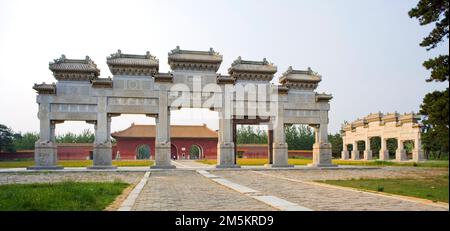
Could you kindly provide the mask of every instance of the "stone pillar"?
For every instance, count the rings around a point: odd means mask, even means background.
[[[423,161],[425,159],[421,144],[421,136],[420,132],[419,132],[414,140],[414,148],[412,154],[413,161],[417,162],[419,161]]]
[[[233,141],[233,122],[231,118],[227,118],[223,109],[219,113],[219,132],[218,147],[217,163],[216,168],[235,168],[240,167],[235,164],[235,144]]]
[[[379,153],[379,159],[385,161],[389,160],[389,152],[387,148],[387,139],[386,139],[383,137],[381,137],[381,147]]]
[[[160,85],[159,96],[159,111],[158,115],[155,119],[156,125],[155,152],[155,164],[150,168],[161,169],[168,169],[175,168],[175,166],[171,164],[171,156],[170,127],[170,114],[168,102],[168,93],[165,85]]]
[[[328,124],[326,123],[322,123],[319,125],[314,126],[315,134],[315,142],[313,145],[313,163],[308,166],[319,167],[335,167],[338,165],[333,165],[332,162],[332,154],[331,145],[328,141],[328,129],[327,131]]]
[[[40,121],[40,130],[39,134],[40,136],[39,140],[35,144],[35,150],[34,157],[35,165],[27,168],[27,169],[32,170],[44,170],[63,169],[63,166],[57,166],[57,146],[55,140],[55,130],[56,122],[50,120],[50,103],[39,102],[39,108],[38,117]]]
[[[273,142],[272,146],[273,152],[272,157],[273,155],[272,167],[294,167],[288,164],[288,145],[285,140],[285,135],[284,112],[284,105],[280,102],[277,106],[277,111],[275,120],[272,125],[273,131]]]
[[[118,167],[112,165],[112,145],[110,135],[111,118],[108,115],[106,111],[107,103],[107,97],[98,97],[97,102],[97,106],[98,110],[97,115],[97,119],[94,124],[95,130],[95,140],[93,146],[93,166],[88,167],[88,169],[114,169]]]
[[[353,143],[353,149],[351,153],[351,159],[354,160],[359,160],[360,158],[360,154],[358,148],[358,142],[356,139]]]
[[[407,160],[406,151],[404,148],[404,141],[399,139],[398,140],[398,146],[396,152],[396,161],[403,161]]]
[[[347,144],[343,143],[343,150],[341,154],[341,159],[344,160],[348,160],[349,158],[349,153],[348,149]]]
[[[372,151],[370,147],[370,137],[366,137],[365,144],[364,156],[364,160],[372,160]]]

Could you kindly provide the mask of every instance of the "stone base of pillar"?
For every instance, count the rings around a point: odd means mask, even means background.
[[[57,145],[52,142],[43,142],[39,141],[35,143],[35,153],[34,155],[35,165],[27,168],[29,170],[48,170],[63,169],[63,167],[61,166],[57,166]]]
[[[342,151],[341,154],[341,159],[344,160],[348,160],[349,158],[349,151]]]
[[[372,160],[372,151],[370,150],[365,150],[364,153],[364,160]]]
[[[274,142],[272,146],[273,146],[273,163],[268,165],[269,167],[269,165],[272,167],[293,167],[293,165],[289,165],[288,162],[288,144],[286,143],[278,143]]]
[[[112,146],[111,142],[106,142],[104,143],[95,143],[93,149],[93,166],[88,167],[88,169],[116,169],[117,167],[112,165]]]
[[[396,161],[405,161],[407,160],[406,151],[405,149],[397,149],[396,152]]]
[[[424,161],[425,159],[424,155],[423,150],[420,150],[414,149],[412,152],[413,161],[417,162],[420,161]]]
[[[351,159],[354,160],[360,160],[360,155],[359,151],[355,150],[351,151]]]
[[[234,155],[234,143],[232,142],[224,142],[218,144],[217,163],[216,168],[240,168],[240,166],[235,164],[234,161],[235,156]]]
[[[337,165],[333,164],[332,161],[332,155],[331,144],[329,143],[322,143],[320,144],[316,143],[314,144],[313,145],[313,163],[308,165],[308,166],[313,167],[337,167]]]
[[[172,143],[169,142],[165,143],[157,143],[155,146],[155,165],[154,165],[149,168],[154,169],[172,169],[176,168],[175,166],[171,164],[171,152],[170,154],[171,148],[171,144]]]
[[[379,159],[385,161],[389,160],[389,151],[387,150],[380,150],[379,153]]]

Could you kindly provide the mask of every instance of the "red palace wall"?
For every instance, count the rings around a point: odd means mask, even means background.
[[[184,158],[189,160],[189,149],[191,145],[195,144],[201,147],[203,155],[201,158],[212,159],[217,159],[217,139],[191,138],[188,139],[176,138],[171,139],[173,153],[177,152],[178,159],[182,159],[184,152]],[[112,155],[113,159],[115,159],[118,150],[120,151],[121,159],[130,160],[134,160],[136,157],[136,150],[139,145],[145,144],[149,145],[151,152],[151,159],[154,159],[154,155],[155,151],[154,146],[154,138],[122,138],[117,140],[117,144],[113,146]],[[92,158],[92,144],[58,144],[58,160],[84,160]],[[239,152],[243,152],[243,158],[267,158],[268,145],[238,145],[237,150]],[[34,150],[24,150],[13,153],[0,153],[0,160],[9,160],[27,158],[34,159]],[[312,158],[312,150],[289,150],[288,154],[290,158],[297,157]]]
[[[172,154],[176,153],[178,159],[182,159],[183,155],[185,159],[189,159],[189,150],[192,145],[198,145],[202,149],[203,157],[210,159],[216,158],[217,154],[217,139],[194,138],[185,139],[181,138],[172,138],[171,140],[172,150],[171,152]],[[144,144],[149,145],[150,149],[150,159],[154,159],[155,149],[155,143],[154,138],[121,138],[117,140],[117,149],[120,153],[121,159],[136,159],[136,150],[139,146]],[[113,156],[115,157],[116,152],[113,152]]]

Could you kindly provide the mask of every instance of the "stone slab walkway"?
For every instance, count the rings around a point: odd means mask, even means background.
[[[215,210],[224,211],[235,210],[240,211],[277,210],[272,207],[235,191],[222,186],[211,181],[205,177],[194,171],[187,171],[168,170],[164,171],[156,171],[152,172],[145,186],[136,201],[132,210],[144,211],[143,210],[184,211],[195,210],[206,211]]]
[[[245,176],[237,172],[229,171],[211,171],[211,173],[217,175],[241,185],[252,188],[266,194],[272,195],[315,210],[338,211],[418,211],[438,210],[448,211],[448,208],[444,208],[427,204],[412,202],[394,198],[390,198],[380,195],[369,194],[357,191],[351,191],[311,184],[299,181],[301,173],[297,171],[281,171],[277,173],[273,171],[263,173],[254,171],[245,172]],[[294,181],[276,177],[282,175],[286,178],[296,180]],[[316,172],[316,174],[324,176],[327,173]],[[330,171],[335,177],[337,172]],[[306,173],[307,176],[312,173]]]

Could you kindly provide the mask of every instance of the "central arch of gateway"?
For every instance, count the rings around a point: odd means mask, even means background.
[[[68,59],[63,55],[49,64],[49,68],[58,82],[50,84],[35,84],[33,88],[38,92],[36,100],[39,106],[40,138],[35,145],[35,165],[27,169],[58,169],[63,167],[57,166],[57,156],[55,136],[55,126],[66,121],[84,121],[95,125],[95,141],[93,145],[93,166],[88,168],[103,169],[116,168],[112,164],[111,117],[127,114],[143,114],[156,119],[155,162],[152,168],[175,168],[171,165],[170,112],[182,108],[205,108],[218,112],[219,120],[217,167],[224,168],[238,167],[235,161],[234,126],[239,123],[256,124],[267,124],[270,130],[272,143],[270,163],[272,167],[288,167],[288,147],[285,139],[284,128],[285,124],[304,124],[312,126],[315,131],[315,143],[313,147],[313,166],[333,166],[331,160],[331,146],[327,137],[329,102],[333,97],[328,94],[314,92],[322,78],[318,73],[309,70],[295,70],[291,67],[279,77],[280,84],[275,85],[270,83],[277,71],[277,67],[265,59],[261,61],[247,61],[238,57],[228,69],[228,76],[217,73],[223,57],[212,49],[208,51],[199,51],[181,50],[178,46],[167,55],[171,72],[165,73],[159,72],[159,60],[148,52],[144,55],[123,54],[120,50],[106,58],[113,77],[100,78],[100,71],[95,64],[87,55],[85,59]]]

